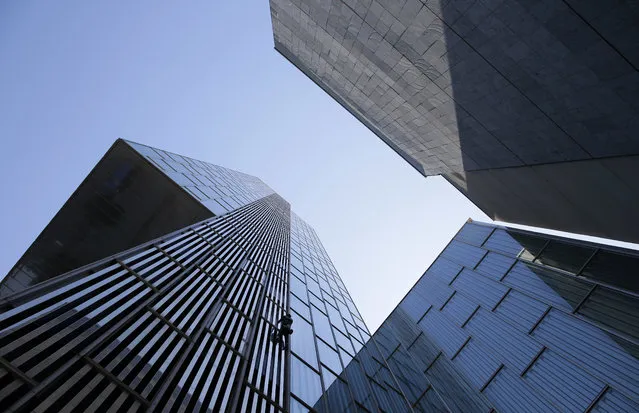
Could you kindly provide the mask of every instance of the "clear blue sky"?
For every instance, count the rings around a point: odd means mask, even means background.
[[[59,0],[0,2],[0,180],[4,200],[0,205],[0,226],[4,231],[0,260],[0,274],[5,275],[116,138],[122,137],[259,176],[291,203],[294,210],[315,228],[370,328],[374,331],[467,219],[488,220],[481,212],[439,177],[425,179],[273,49],[268,1],[228,2],[206,0],[183,2],[164,1],[104,2]]]

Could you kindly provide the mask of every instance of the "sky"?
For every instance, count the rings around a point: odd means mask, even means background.
[[[292,209],[315,228],[371,331],[378,327],[468,218],[489,222],[488,218],[440,177],[424,178],[372,133],[274,50],[268,1],[227,2],[196,0],[186,5],[168,1],[100,2],[59,0],[54,2],[0,2],[0,55],[4,57],[0,74],[0,183],[5,198],[0,204],[0,226],[6,234],[0,253],[0,274],[6,274],[118,136],[258,176],[291,203]]]

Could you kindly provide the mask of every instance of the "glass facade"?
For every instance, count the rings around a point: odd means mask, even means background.
[[[127,201],[117,225],[121,234],[130,222],[136,228],[159,222],[154,231],[165,231],[155,238],[114,253],[96,250],[103,258],[60,274],[51,266],[35,282],[0,298],[0,411],[37,412],[114,411],[147,411],[232,412],[639,412],[639,287],[633,273],[639,268],[638,252],[478,223],[467,223],[458,233],[372,337],[314,230],[292,211],[288,203],[257,178],[120,139],[104,167],[93,170],[90,184],[76,190],[75,199],[86,199],[84,192],[100,186],[100,176],[107,180],[103,188],[113,183],[113,173],[135,160],[134,172],[117,182],[129,182],[132,185],[116,186],[128,195],[108,200]],[[174,214],[195,210],[193,204],[206,211],[197,223],[194,215],[169,221],[183,226],[168,232],[162,221],[147,221],[147,212],[163,202],[140,204],[144,213],[135,210],[135,199],[181,197]],[[291,314],[293,333],[281,343],[274,339],[284,314]],[[118,243],[106,243],[97,226],[82,239],[95,248],[103,244],[108,250]],[[92,211],[110,203],[81,203],[60,212]]]
[[[459,232],[340,376],[351,390],[351,403],[360,409],[341,408],[330,411],[459,412],[540,412],[559,411],[582,412],[639,412],[639,299],[633,274],[639,267],[638,252],[478,223],[467,223]],[[376,399],[400,393],[407,406],[387,404],[366,405],[354,395],[371,388]],[[360,367],[369,363],[381,370],[386,366],[395,377],[382,382],[367,371],[360,383],[348,377],[362,372]],[[330,406],[335,397],[330,387],[323,397]]]
[[[1,371],[0,407],[17,411],[132,411],[184,409],[188,411],[282,411],[285,407],[286,354],[269,339],[270,329],[286,311],[290,220],[289,205],[277,195],[270,195],[225,215],[210,219],[138,248],[110,257],[76,273],[69,273],[4,300],[0,317],[0,343]],[[40,288],[40,295],[30,291]]]
[[[204,218],[115,254],[103,254],[101,259],[64,273],[45,272],[44,277],[0,299],[0,410],[17,412],[126,411],[272,412],[307,411],[317,404],[324,391],[339,381],[337,377],[371,335],[313,229],[289,209],[289,204],[257,178],[178,155],[119,139],[113,146],[126,157],[108,155],[108,168],[98,168],[92,179],[95,186],[131,161],[137,162],[133,178],[139,200],[155,190],[182,197],[183,201],[206,207]],[[294,331],[285,346],[271,338],[284,314],[292,314]],[[123,209],[124,223],[136,220],[135,204]],[[94,230],[95,239],[87,241],[100,246],[101,234]],[[99,205],[94,203],[80,209],[89,211]],[[83,197],[86,187],[81,186],[76,193]]]
[[[321,411],[327,409],[331,406],[321,406],[320,398],[323,392],[336,383],[337,377],[354,356],[370,338],[370,334],[336,270],[313,229],[292,212],[291,227],[290,305],[294,323],[294,332],[291,338],[291,392],[292,402],[291,412],[306,412],[314,407]]]
[[[0,285],[0,297],[4,297],[79,267],[201,221],[212,216],[226,213],[273,193],[272,189],[255,177],[225,168],[132,142],[118,139],[21,258]]]
[[[250,175],[177,154],[129,141],[124,141],[142,156],[216,215],[224,214],[275,192],[258,178]]]

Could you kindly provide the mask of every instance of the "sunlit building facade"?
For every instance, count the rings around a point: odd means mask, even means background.
[[[458,233],[367,343],[323,398],[338,407],[330,411],[346,411],[349,402],[366,406],[366,398],[357,395],[365,385],[351,377],[365,366],[371,378],[388,368],[393,375],[367,380],[374,389],[381,382],[387,388],[376,392],[387,396],[388,403],[379,406],[381,411],[453,412],[638,412],[639,407],[639,283],[634,275],[639,265],[639,254],[634,251],[479,223],[467,223]],[[354,400],[347,398],[349,387]]]

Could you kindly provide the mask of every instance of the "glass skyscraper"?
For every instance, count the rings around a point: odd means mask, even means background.
[[[346,408],[349,403],[363,405],[368,410],[434,412],[638,412],[639,408],[639,286],[636,274],[639,263],[639,252],[485,224],[469,222],[464,226],[381,326],[340,377],[344,379],[322,396],[327,402],[340,407],[329,411],[353,411]],[[378,397],[378,406],[372,409],[364,396],[370,387]],[[362,366],[368,366],[368,383],[351,378],[360,373]],[[374,373],[385,371],[386,366],[392,374],[372,379]],[[349,401],[346,382],[354,398]],[[341,391],[347,396],[334,396]]]
[[[0,410],[25,412],[120,411],[282,412],[314,405],[369,337],[368,330],[313,229],[290,210],[289,204],[257,178],[200,161],[119,139],[3,281],[0,305]],[[278,343],[271,338],[284,314],[292,314],[294,331],[287,343]]]
[[[467,222],[372,337],[314,230],[292,211],[289,204],[258,178],[128,141],[118,140],[0,284],[0,410],[15,412],[64,412],[97,411],[120,412],[394,412],[639,412],[639,283],[635,274],[639,265],[639,252],[475,222]],[[279,341],[286,315],[292,316],[292,333]]]

